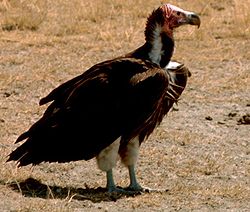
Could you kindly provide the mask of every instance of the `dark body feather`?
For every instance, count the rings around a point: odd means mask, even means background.
[[[124,142],[128,141],[135,136],[140,134],[141,141],[152,132],[155,127],[161,120],[163,116],[161,107],[164,98],[169,78],[166,72],[150,62],[131,58],[122,58],[110,61],[96,65],[81,75],[69,81],[52,91],[48,96],[41,100],[41,104],[45,103],[49,101],[53,101],[46,111],[41,119],[37,122],[25,133],[18,138],[17,142],[27,138],[26,142],[10,154],[9,160],[19,160],[19,165],[26,165],[30,163],[36,164],[45,161],[54,161],[63,162],[86,159],[87,160],[92,158],[119,137],[122,136]]]
[[[23,144],[10,154],[9,160],[19,160],[20,166],[32,163],[37,164],[43,161],[56,162],[64,162],[80,160],[87,160],[96,156],[99,152],[121,136],[121,149],[129,140],[138,135],[141,143],[152,132],[172,106],[185,87],[187,78],[187,70],[183,67],[177,70],[172,70],[176,75],[175,83],[180,86],[174,86],[175,92],[174,91],[175,99],[171,99],[167,94],[172,79],[165,70],[152,63],[138,59],[128,58],[121,58],[97,64],[81,75],[63,84],[54,90],[46,97],[41,100],[39,104],[44,104],[50,101],[53,101],[46,111],[41,119],[37,122],[26,132],[17,139],[18,142],[27,138],[24,144]]]
[[[100,63],[92,67],[82,74],[66,82],[55,89],[47,96],[39,101],[41,105],[51,102],[41,119],[36,122],[28,131],[19,136],[16,142],[28,139],[9,155],[8,161],[13,160],[19,161],[19,166],[31,164],[37,164],[44,161],[53,162],[66,162],[80,160],[88,160],[96,156],[105,148],[114,142],[117,138],[121,137],[120,154],[121,154],[130,140],[138,135],[140,143],[146,139],[161,122],[164,117],[178,99],[185,87],[189,71],[182,65],[172,69],[163,69],[169,62],[173,53],[174,41],[165,34],[160,34],[163,45],[162,54],[158,64],[154,63],[149,56],[151,49],[154,35],[152,31],[157,25],[154,24],[163,25],[162,14],[156,10],[149,18],[145,33],[146,37],[146,42],[143,46],[132,52],[122,57]]]

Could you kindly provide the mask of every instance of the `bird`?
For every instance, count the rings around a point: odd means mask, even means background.
[[[145,188],[140,185],[137,179],[135,168],[141,145],[162,121],[164,117],[178,100],[186,85],[190,72],[182,63],[171,61],[174,49],[174,30],[183,25],[193,25],[199,27],[201,22],[198,14],[180,8],[170,4],[162,4],[148,16],[145,29],[145,43],[136,50],[113,59],[98,63],[81,74],[62,84],[53,90],[45,97],[40,100],[39,105],[49,104],[42,117],[25,132],[18,137],[15,143],[24,142],[10,153],[7,161],[16,161],[17,166],[36,165],[42,162],[56,162],[61,163],[96,158],[99,169],[106,173],[106,188],[108,193],[144,192]],[[117,186],[113,177],[113,170],[119,157],[128,170],[129,174],[129,186],[124,188]]]

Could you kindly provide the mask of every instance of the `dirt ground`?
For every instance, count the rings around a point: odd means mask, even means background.
[[[41,116],[47,106],[39,107],[37,102],[55,87],[79,74],[96,63],[118,56],[133,50],[144,42],[143,33],[146,19],[149,13],[160,5],[160,1],[151,0],[147,1],[97,0],[93,1],[61,0],[50,1],[38,0],[1,0],[0,5],[0,21],[1,25],[0,36],[0,211],[146,211],[250,211],[250,114],[250,1],[232,0],[225,1],[219,0],[202,1],[196,0],[169,1],[185,9],[195,11],[201,16],[202,22],[200,29],[189,26],[178,29],[175,34],[176,44],[174,59],[184,63],[192,73],[188,85],[179,102],[145,143],[141,146],[137,169],[138,180],[144,186],[160,190],[135,196],[109,195],[105,192],[105,173],[98,170],[95,160],[59,164],[55,163],[44,163],[34,167],[17,168],[15,163],[5,163],[7,156],[16,146],[14,142],[16,138]],[[128,185],[128,172],[119,162],[114,172],[117,185],[124,186]]]

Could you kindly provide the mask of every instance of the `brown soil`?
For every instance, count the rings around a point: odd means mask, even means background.
[[[74,162],[64,164],[44,163],[34,167],[29,166],[17,169],[14,163],[5,163],[7,156],[16,146],[14,142],[16,138],[41,116],[46,107],[38,107],[38,101],[59,84],[81,73],[95,63],[115,57],[134,49],[144,42],[143,31],[147,15],[154,8],[159,7],[159,2],[151,1],[113,0],[79,1],[75,0],[69,1],[58,0],[52,1],[35,0],[31,1],[3,0],[0,4],[0,18],[2,26],[0,33],[0,181],[0,211],[176,211],[250,211],[250,132],[249,128],[250,100],[250,29],[249,0],[243,1],[238,0],[228,1],[213,0],[208,3],[188,0],[171,2],[185,9],[196,11],[201,15],[202,24],[199,30],[190,26],[181,28],[176,32],[176,49],[174,59],[183,62],[192,72],[187,88],[179,102],[145,143],[141,147],[139,160],[137,166],[137,175],[142,185],[162,191],[133,196],[109,195],[105,192],[105,174],[98,170],[95,160]],[[128,172],[119,162],[115,171],[115,179],[119,186],[128,185]]]

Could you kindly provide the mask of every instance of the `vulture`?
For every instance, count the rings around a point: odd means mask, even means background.
[[[31,164],[35,165],[44,162],[66,162],[82,160],[89,160],[95,157],[99,168],[106,173],[107,183],[107,191],[123,193],[145,191],[143,187],[138,183],[135,172],[135,165],[137,160],[139,148],[142,142],[146,140],[156,127],[161,123],[163,118],[178,99],[186,86],[189,71],[183,64],[170,61],[174,50],[174,43],[173,32],[175,28],[186,24],[200,26],[200,18],[196,13],[190,12],[169,4],[163,4],[150,14],[147,20],[145,30],[145,43],[134,51],[119,57],[96,64],[80,75],[62,84],[53,90],[45,97],[40,100],[39,105],[50,103],[42,117],[25,132],[17,138],[16,143],[26,140],[9,154],[8,161],[17,161],[19,167]],[[119,187],[115,184],[112,171],[115,166],[119,155],[123,164],[128,168],[130,183],[128,187],[124,188]]]

